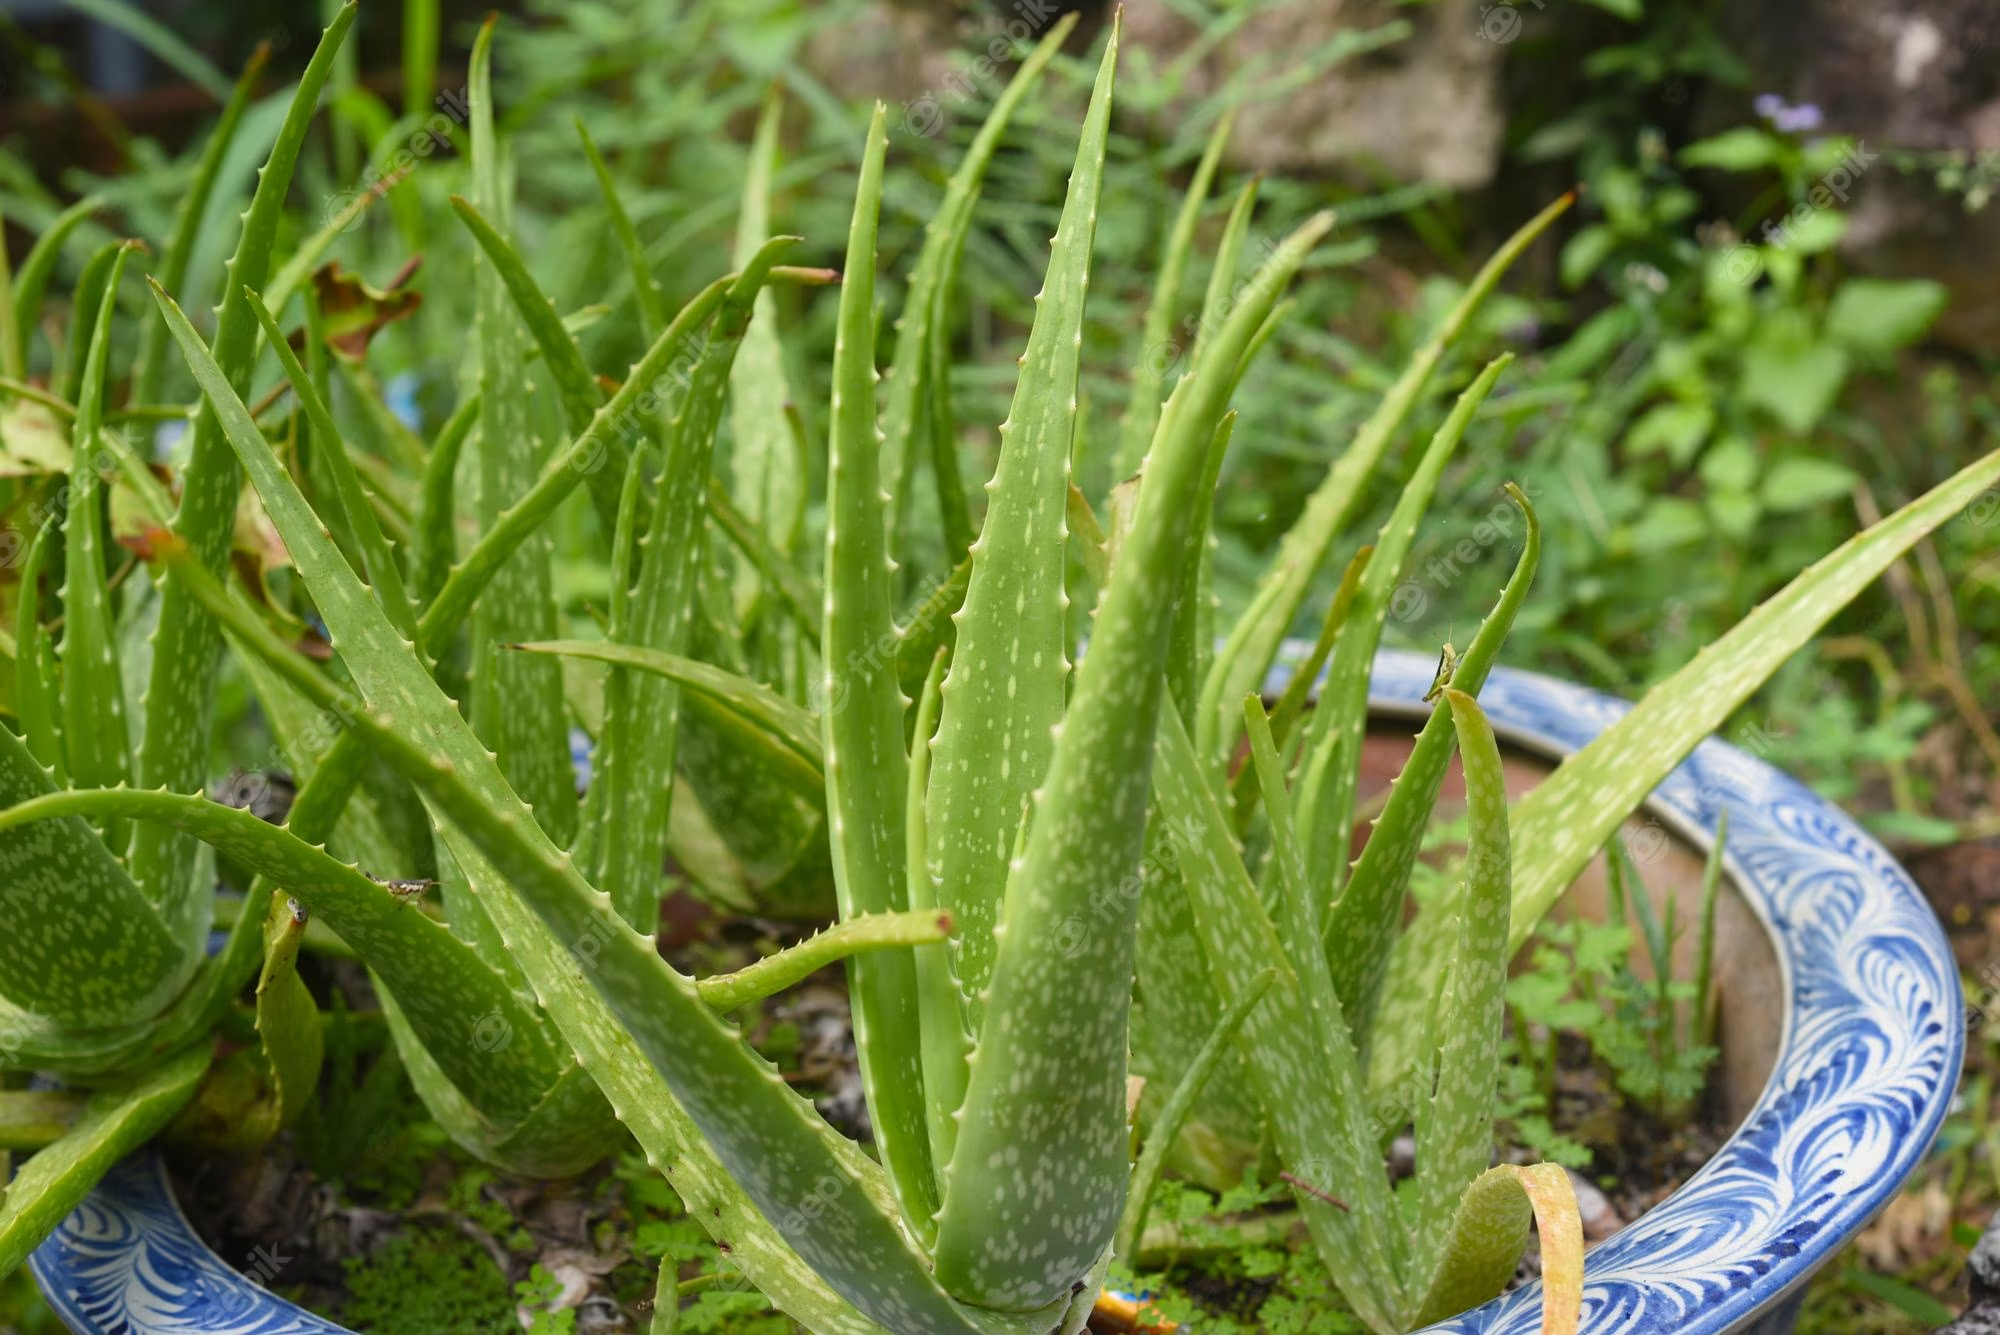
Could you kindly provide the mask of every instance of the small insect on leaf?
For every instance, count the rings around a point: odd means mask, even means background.
[[[1443,690],[1451,684],[1459,662],[1460,655],[1448,638],[1442,647],[1439,661],[1433,681],[1423,698],[1426,703],[1435,702],[1442,694]]]

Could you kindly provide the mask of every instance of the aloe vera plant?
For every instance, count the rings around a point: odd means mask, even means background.
[[[1402,1332],[1496,1294],[1539,1226],[1547,1330],[1574,1328],[1582,1278],[1581,1232],[1560,1170],[1489,1166],[1507,957],[1620,818],[1862,584],[2000,475],[1984,460],[1813,569],[1510,811],[1478,693],[1532,584],[1540,548],[1536,517],[1497,606],[1451,669],[1359,860],[1348,863],[1368,674],[1415,527],[1506,361],[1473,375],[1368,546],[1350,560],[1313,656],[1274,710],[1254,694],[1404,422],[1486,293],[1564,206],[1554,205],[1502,248],[1331,472],[1236,628],[1210,626],[1207,516],[1232,436],[1231,398],[1331,221],[1313,218],[1239,276],[1257,196],[1238,196],[1183,372],[1171,387],[1141,367],[1119,450],[1139,474],[1100,515],[1073,484],[1082,344],[1117,67],[1118,23],[1106,38],[979,528],[956,497],[958,448],[945,390],[955,264],[1005,123],[1070,31],[1060,24],[1025,63],[962,163],[918,255],[882,390],[876,252],[889,138],[878,106],[863,147],[837,297],[822,547],[811,552],[772,284],[827,285],[836,274],[778,263],[797,242],[768,236],[780,101],[766,105],[731,271],[671,309],[596,149],[585,140],[633,280],[646,353],[617,378],[594,366],[517,248],[493,103],[491,25],[474,48],[468,194],[453,205],[477,253],[476,371],[408,487],[418,507],[396,525],[385,473],[342,425],[334,378],[357,385],[308,280],[321,238],[275,265],[276,212],[352,7],[310,64],[246,220],[212,339],[177,304],[173,264],[156,270],[140,386],[158,389],[157,350],[179,353],[201,396],[178,498],[112,447],[112,332],[128,250],[112,247],[83,270],[76,354],[47,393],[71,423],[69,503],[29,547],[14,638],[17,725],[0,736],[0,918],[38,949],[0,953],[0,1060],[68,1076],[90,1096],[31,1108],[51,1129],[0,1204],[0,1273],[11,1267],[119,1154],[157,1134],[186,1134],[252,1146],[296,1114],[317,1064],[317,1019],[294,969],[306,914],[331,927],[373,972],[392,1034],[433,1117],[473,1152],[521,1173],[571,1173],[629,1134],[754,1283],[814,1332],[1077,1332],[1114,1255],[1141,1244],[1150,1190],[1184,1138],[1229,1130],[1219,1100],[1273,1148],[1317,1255],[1370,1329]],[[782,879],[830,881],[838,924],[740,976],[693,979],[663,959],[655,932],[675,835],[750,788],[784,804]],[[727,1013],[843,959],[876,1156],[840,1136],[747,1042]],[[241,664],[303,785],[283,827],[203,797],[207,703],[223,651]],[[331,663],[301,653],[293,614],[244,588],[226,539],[246,479],[331,642]],[[550,532],[579,492],[595,512],[613,599],[601,640],[578,640],[550,576]],[[1467,772],[1470,854],[1453,893],[1403,927],[1412,864],[1454,750]],[[137,547],[159,591],[108,578],[103,492],[115,484],[150,518]],[[565,663],[604,671],[586,791],[571,776]],[[214,851],[259,875],[223,951],[203,961]],[[146,694],[124,696],[125,603],[158,599]],[[253,977],[257,1047],[213,1063],[208,1033]],[[942,534],[913,535],[900,499],[926,460],[945,499]],[[381,883],[416,861],[442,882],[437,916]],[[1406,1126],[1418,1145],[1415,1182],[1392,1189],[1382,1146]],[[1135,1046],[1156,1093],[1141,1109],[1136,1174],[1126,1075]],[[938,564],[908,616],[894,557]],[[1170,238],[1162,312],[1193,242],[1191,221]],[[1188,220],[1220,168],[1221,129],[1199,171]],[[1071,607],[1074,568],[1098,591],[1094,607]],[[252,408],[261,370],[284,392]]]

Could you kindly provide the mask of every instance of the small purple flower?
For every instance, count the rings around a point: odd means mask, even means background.
[[[1782,110],[1775,119],[1776,128],[1787,133],[1796,133],[1815,130],[1821,127],[1823,117],[1819,108],[1815,105],[1808,103]]]
[[[1784,109],[1786,105],[1783,98],[1776,94],[1767,92],[1760,94],[1754,99],[1753,106],[1758,115],[1767,120],[1775,120]]]

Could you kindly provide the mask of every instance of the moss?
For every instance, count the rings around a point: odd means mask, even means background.
[[[515,1326],[514,1305],[506,1280],[482,1247],[456,1233],[438,1229],[418,1229],[388,1239],[370,1256],[349,1258],[344,1262],[348,1294],[338,1318],[346,1325],[378,1335],[486,1335]]]

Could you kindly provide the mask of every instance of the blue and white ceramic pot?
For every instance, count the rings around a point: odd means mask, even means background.
[[[1748,1065],[1769,1075],[1739,1098],[1740,1125],[1719,1152],[1669,1199],[1588,1253],[1582,1329],[1592,1335],[1771,1335],[1789,1329],[1806,1280],[1889,1203],[1926,1154],[1946,1114],[1963,1057],[1964,1007],[1955,962],[1935,917],[1909,877],[1853,820],[1747,750],[1708,740],[1653,795],[1646,818],[1700,853],[1726,811],[1730,912],[1759,929],[1729,935],[1766,961],[1722,978],[1751,1001],[1724,1011],[1725,1076]],[[48,1300],[78,1335],[337,1335],[341,1328],[276,1297],[205,1247],[180,1213],[156,1156],[146,1151],[121,1164],[34,1255],[30,1265]],[[1500,736],[1520,751],[1554,759],[1583,746],[1630,707],[1623,701],[1539,675],[1495,670],[1480,697]],[[1431,658],[1387,650],[1376,663],[1372,701],[1385,718],[1418,716],[1435,667]],[[1539,1330],[1539,1290],[1532,1285],[1431,1329],[1456,1335],[1532,1335]]]

